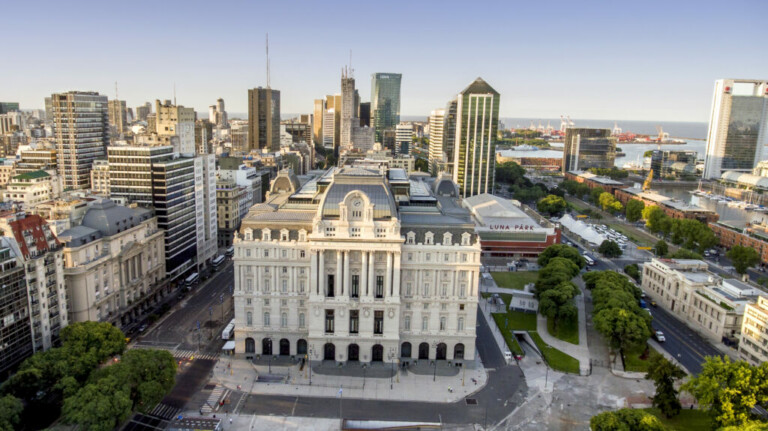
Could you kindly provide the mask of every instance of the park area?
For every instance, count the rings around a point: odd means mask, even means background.
[[[535,271],[511,271],[509,272],[492,272],[491,275],[498,287],[502,288],[518,290],[524,290],[524,286],[527,284],[536,282],[539,273]]]

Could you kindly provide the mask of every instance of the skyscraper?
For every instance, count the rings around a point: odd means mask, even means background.
[[[375,138],[376,142],[383,142],[383,131],[389,129],[393,130],[400,121],[400,102],[401,82],[402,74],[392,73],[372,73],[371,94],[371,119],[372,126],[375,130]]]
[[[249,123],[248,136],[248,151],[265,149],[272,152],[279,151],[280,145],[280,91],[269,88],[258,87],[253,89],[248,89],[248,119]]]
[[[492,193],[494,189],[495,161],[495,148],[497,136],[500,95],[488,84],[482,78],[478,78],[460,93],[457,98],[456,138],[455,139],[453,180],[458,184],[462,198],[483,193]]]
[[[127,129],[127,117],[126,102],[118,100],[108,100],[108,113],[109,123],[112,128],[114,133],[118,136],[123,134],[126,127]]]
[[[441,166],[444,159],[443,154],[443,134],[445,118],[445,109],[439,109],[431,111],[429,118],[429,170],[431,175],[435,176],[442,171]]]
[[[616,138],[612,137],[610,129],[583,128],[578,128],[568,127],[566,131],[564,142],[563,163],[563,172],[582,170],[586,170],[592,168],[609,168],[614,166],[616,142]]]
[[[357,110],[356,99],[355,81],[349,69],[345,68],[342,72],[341,85],[341,132],[341,137],[340,146],[343,148],[351,148],[351,143],[353,122],[356,117]]]
[[[768,87],[768,81],[729,79],[716,80],[709,125],[703,179],[719,179],[724,171],[751,172],[758,162],[768,159]]]
[[[107,97],[96,92],[87,92],[71,91],[64,93],[56,93],[51,95],[51,112],[56,143],[58,169],[65,189],[86,189],[90,187],[90,170],[94,159],[104,158],[109,139],[108,103]]]
[[[323,139],[323,122],[325,105],[325,101],[322,99],[314,99],[313,120],[313,125],[312,134],[313,140],[312,145],[322,145]]]

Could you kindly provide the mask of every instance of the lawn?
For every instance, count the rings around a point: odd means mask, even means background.
[[[656,408],[643,409],[643,410],[659,418],[662,423],[670,430],[675,431],[683,431],[706,430],[712,429],[711,419],[707,412],[703,410],[692,410],[684,408],[681,411],[679,415],[668,419]]]
[[[504,330],[505,327],[511,330],[516,330],[537,331],[537,318],[535,313],[528,313],[517,311],[509,311],[506,313],[494,313],[493,315],[497,322],[497,325]]]
[[[512,271],[510,272],[492,272],[491,274],[498,287],[519,290],[523,290],[526,284],[535,282],[538,276],[538,272],[534,271]]]
[[[547,321],[547,330],[549,334],[561,340],[578,345],[579,341],[578,316],[574,320],[570,321],[560,322],[557,328],[557,331],[554,331],[554,319],[548,318]]]
[[[500,329],[509,349],[513,354],[520,355],[524,355],[524,353],[516,338],[512,332],[512,329],[504,326],[505,320],[505,313],[493,313],[492,315],[497,325]],[[535,314],[534,316],[534,330],[535,328]]]
[[[653,347],[649,346],[648,345],[649,353],[645,360],[641,358],[643,351],[637,352],[627,352],[624,356],[625,371],[636,372],[648,372],[648,360],[652,353],[657,353]]]
[[[567,354],[547,345],[535,331],[530,331],[529,333],[540,351],[541,351],[550,367],[555,370],[571,373],[578,374],[580,370],[579,365],[579,361]]]

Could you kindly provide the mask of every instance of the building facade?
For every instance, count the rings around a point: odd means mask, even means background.
[[[65,280],[70,303],[69,314],[71,322],[94,321],[111,323],[120,328],[138,319],[144,311],[148,310],[170,291],[166,282],[164,244],[164,232],[158,228],[158,221],[148,209],[119,206],[107,198],[93,204],[86,212],[81,224],[60,233],[59,237],[64,244],[63,252]]]
[[[100,95],[95,92],[85,92],[72,91],[65,93],[51,94],[51,111],[54,135],[56,140],[57,164],[65,189],[86,189],[90,187],[90,170],[94,159],[104,158],[106,149],[109,144],[109,131],[108,104],[107,96]]]
[[[448,360],[458,363],[475,358],[475,329],[480,263],[480,247],[469,213],[459,206],[455,185],[450,181],[431,186],[421,181],[410,181],[400,172],[350,167],[331,169],[300,186],[297,178],[283,170],[274,181],[267,201],[250,209],[235,240],[235,280],[236,352],[250,358],[257,355],[308,355],[311,360],[378,362],[408,362],[431,359]]]
[[[0,309],[3,315],[2,331],[0,331],[0,343],[3,347],[0,351],[0,380],[5,380],[23,360],[32,355],[34,351],[31,328],[31,312],[24,266],[17,252],[5,238],[0,238],[0,283],[3,287],[0,291]],[[40,313],[39,304],[38,304],[37,313]]]
[[[627,188],[616,188],[613,192],[616,198],[622,205],[626,205],[629,200],[635,199],[643,201],[646,206],[654,205],[659,207],[668,216],[675,219],[692,219],[707,223],[716,222],[719,218],[719,214],[715,211],[701,207],[663,195],[651,190],[643,191],[641,188],[633,187]]]
[[[751,172],[758,162],[768,159],[768,81],[731,79],[716,80],[712,103],[712,107],[710,116],[703,179],[719,179],[725,171]]]
[[[741,331],[741,339],[739,345],[739,358],[754,366],[758,366],[768,361],[768,335],[765,329],[768,325],[768,299],[764,296],[759,296],[756,303],[752,304],[747,304],[744,315]]]
[[[122,135],[127,129],[128,124],[127,117],[126,102],[119,100],[108,100],[108,113],[109,123],[112,128],[113,135],[118,136]]]
[[[259,150],[278,151],[280,146],[280,91],[269,88],[258,87],[253,89],[248,89],[248,151]]]
[[[568,127],[565,132],[563,156],[563,172],[577,171],[580,170],[585,171],[591,168],[610,168],[614,166],[616,142],[616,138],[612,137],[610,129],[578,128]]]
[[[6,190],[2,191],[3,201],[18,203],[23,210],[28,210],[43,202],[59,197],[61,192],[58,176],[49,174],[48,172],[42,170],[33,172],[21,174],[12,177],[8,184]]]
[[[383,130],[393,130],[400,121],[400,108],[401,86],[402,74],[394,73],[372,73],[371,90],[371,124],[375,131],[375,141],[383,144]]]
[[[155,110],[156,132],[159,137],[178,137],[178,143],[174,150],[182,154],[189,155],[195,155],[195,122],[196,116],[193,108],[186,108],[180,105],[172,104],[170,100],[163,101],[155,100]]]
[[[495,150],[497,135],[500,95],[481,78],[477,79],[460,93],[457,98],[457,106],[456,135],[455,139],[453,180],[458,184],[462,198],[483,193],[490,193],[494,192],[495,176]]]

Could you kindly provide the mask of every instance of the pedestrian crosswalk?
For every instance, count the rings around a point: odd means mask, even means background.
[[[148,415],[154,416],[158,418],[167,420],[171,420],[177,416],[181,410],[181,409],[173,407],[163,403],[159,403]]]
[[[131,347],[133,348],[146,349],[157,349],[169,351],[176,359],[182,359],[187,360],[194,359],[217,360],[221,354],[217,353],[202,353],[192,350],[180,350],[175,348],[162,346],[155,346],[143,344],[137,344]]]
[[[229,394],[230,394],[230,390],[218,385],[212,390],[212,391],[204,405],[201,407],[200,412],[202,414],[207,414],[212,413],[218,411],[220,407],[226,399]]]

